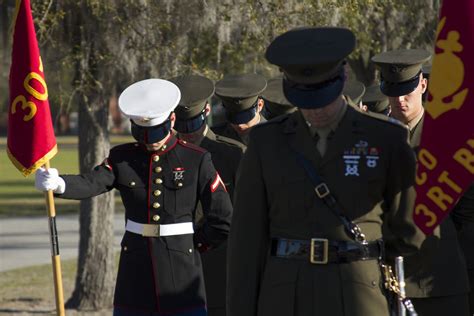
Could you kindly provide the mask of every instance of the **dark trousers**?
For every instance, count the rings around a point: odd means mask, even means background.
[[[469,311],[469,303],[467,294],[465,295],[457,295],[437,297],[419,298],[410,298],[417,312],[418,316],[462,316],[467,316],[471,315]]]

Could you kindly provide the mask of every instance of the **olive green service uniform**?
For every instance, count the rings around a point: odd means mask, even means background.
[[[175,111],[176,115],[176,121],[175,128],[178,133],[178,137],[188,134],[200,134],[199,142],[195,144],[207,150],[211,155],[212,161],[217,171],[221,177],[231,198],[234,190],[237,169],[244,151],[244,145],[234,140],[213,133],[206,124],[206,107],[214,92],[214,85],[211,80],[202,76],[189,75],[176,77],[169,80],[177,85],[181,92],[181,99]],[[208,316],[216,316],[225,315],[226,265],[226,256],[227,248],[225,242],[218,247],[201,254],[206,291],[208,312]],[[198,218],[198,225],[204,224]]]
[[[468,308],[467,294],[469,290],[468,278],[465,261],[458,241],[456,229],[451,216],[462,218],[466,216],[455,210],[451,215],[447,217],[434,232],[433,235],[427,236],[419,231],[418,238],[422,245],[420,251],[416,254],[405,258],[405,270],[406,294],[412,301],[419,316],[455,315],[464,316],[469,315]],[[417,49],[384,52],[375,56],[371,59],[381,68],[381,91],[390,96],[406,95],[416,89],[423,64],[430,58],[430,53]],[[410,132],[410,143],[413,149],[417,152],[420,144],[423,125],[423,113],[409,122]]]
[[[294,112],[297,108],[292,105],[285,97],[283,91],[283,80],[280,76],[269,80],[266,89],[262,93],[262,97],[265,103],[264,112],[264,117],[268,120],[272,119],[281,115],[288,114]]]
[[[233,128],[231,124],[237,125],[242,124],[246,124],[259,114],[259,124],[267,121],[262,114],[258,112],[258,106],[259,96],[265,89],[267,85],[266,79],[262,76],[257,74],[243,74],[241,75],[228,75],[216,83],[215,90],[215,94],[222,102],[222,104],[225,109],[227,122],[221,125],[211,127],[215,133],[238,141],[246,145],[248,144],[248,131],[244,135],[240,134]]]
[[[415,157],[407,142],[408,132],[406,128],[388,118],[374,117],[345,104],[340,111],[338,123],[332,124],[325,153],[321,155],[317,149],[317,142],[300,111],[271,120],[254,128],[251,133],[249,145],[241,163],[234,199],[234,213],[229,241],[228,274],[228,316],[344,316],[389,315],[389,308],[384,293],[378,259],[381,255],[378,240],[383,239],[382,229],[383,219],[387,221],[392,233],[398,237],[389,249],[396,249],[390,256],[411,253],[420,247],[412,238],[417,232],[411,220],[413,206]],[[284,69],[284,92],[290,102],[300,108],[320,108],[342,99],[342,90],[344,83],[343,60],[355,47],[355,38],[349,30],[337,28],[303,28],[290,31],[276,38],[267,49],[266,59]],[[368,245],[359,244],[347,233],[341,220],[316,193],[305,169],[300,163],[301,156],[314,167],[323,179],[345,215],[359,226],[366,237]],[[325,190],[319,186],[318,195],[324,196]]]

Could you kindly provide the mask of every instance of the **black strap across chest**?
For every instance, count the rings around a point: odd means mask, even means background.
[[[296,158],[298,162],[305,170],[307,175],[311,181],[314,187],[315,193],[342,222],[344,226],[346,231],[354,240],[363,244],[367,244],[367,241],[359,226],[351,221],[343,212],[339,204],[336,199],[332,194],[327,185],[323,180],[318,174],[316,170],[310,161],[305,158],[300,152],[294,151]]]

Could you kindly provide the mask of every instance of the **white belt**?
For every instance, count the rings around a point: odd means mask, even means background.
[[[129,219],[127,219],[125,230],[127,231],[141,235],[145,237],[153,237],[168,236],[188,234],[194,234],[193,223],[191,222],[178,223],[170,224],[143,224],[135,222]]]

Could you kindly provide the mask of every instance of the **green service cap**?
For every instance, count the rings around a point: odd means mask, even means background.
[[[263,92],[261,96],[265,101],[265,107],[267,110],[267,116],[274,117],[285,114],[290,113],[296,110],[296,109],[286,98],[283,92],[283,79],[280,77],[269,79],[267,87]]]
[[[228,75],[216,83],[215,88],[215,95],[219,97],[227,111],[234,113],[240,112],[251,108],[257,101],[258,97],[265,89],[267,85],[266,79],[262,76],[257,74],[242,74],[240,75]]]
[[[422,65],[430,59],[431,55],[428,51],[421,49],[402,49],[385,52],[375,55],[371,60],[380,68],[381,76],[381,89],[384,94],[392,97],[405,95],[413,91],[418,86]]]
[[[360,102],[365,91],[365,86],[362,82],[355,80],[349,80],[351,81],[346,81],[343,90],[343,94],[351,99],[354,103],[358,104]]]
[[[196,75],[186,75],[173,78],[169,80],[174,83],[178,87],[181,92],[181,99],[175,111],[178,120],[187,120],[197,116],[201,113],[209,99],[214,94],[214,83],[209,79],[205,77]]]
[[[343,84],[345,80],[343,66],[344,60],[353,50],[355,46],[355,35],[349,30],[344,28],[328,27],[321,28],[315,27],[293,29],[275,38],[267,48],[265,56],[270,63],[279,66],[285,75],[283,88],[286,98],[294,105],[301,108],[316,108],[325,106],[335,100],[342,92]]]
[[[362,98],[362,103],[367,106],[369,111],[379,113],[385,113],[389,107],[389,102],[387,96],[382,93],[380,89],[380,84],[373,84],[366,89],[365,93]]]

